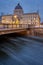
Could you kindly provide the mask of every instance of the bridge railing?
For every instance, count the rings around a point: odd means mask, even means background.
[[[26,28],[31,27],[27,24],[0,24],[0,29],[4,29],[15,28]]]
[[[18,28],[34,28],[35,30],[35,28],[39,29],[43,29],[42,27],[36,27],[32,25],[26,24],[2,24],[1,22],[0,27],[0,29],[4,29],[15,28],[13,29]]]

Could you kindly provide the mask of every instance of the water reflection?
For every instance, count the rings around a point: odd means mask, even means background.
[[[1,41],[0,48],[0,65],[43,65],[43,44],[34,40],[29,39],[29,37],[20,37],[12,38],[10,37],[8,38],[2,42]]]

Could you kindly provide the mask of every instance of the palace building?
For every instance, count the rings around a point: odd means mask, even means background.
[[[23,9],[19,3],[18,3],[14,10],[12,15],[3,15],[2,18],[2,23],[7,24],[27,24],[37,26],[41,25],[40,24],[40,17],[38,12],[28,13],[24,13]]]

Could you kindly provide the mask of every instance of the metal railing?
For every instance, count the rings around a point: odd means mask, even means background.
[[[4,29],[15,28],[13,29],[18,28],[26,28],[31,27],[29,25],[25,24],[0,24],[0,29]]]
[[[0,29],[4,29],[15,28],[13,29],[18,28],[39,28],[40,29],[42,27],[36,27],[32,25],[26,24],[2,24],[1,22],[0,27]]]

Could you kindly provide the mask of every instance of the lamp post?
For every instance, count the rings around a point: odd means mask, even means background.
[[[34,25],[35,27],[35,22],[36,18],[34,18],[33,26]]]
[[[14,26],[15,24],[17,29],[17,25],[19,25],[20,18],[16,15],[15,14],[12,18],[12,28],[14,23]]]
[[[17,15],[15,15],[14,18],[15,24],[17,29],[16,20],[17,22]]]
[[[15,14],[12,18],[12,27],[13,29],[13,24],[17,24],[16,23],[17,16]]]

